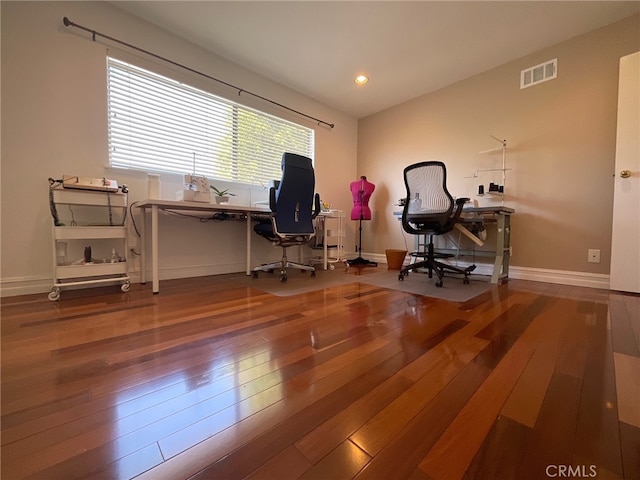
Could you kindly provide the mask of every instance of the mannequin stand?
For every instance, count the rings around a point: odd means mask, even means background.
[[[359,256],[352,260],[347,260],[347,266],[349,267],[353,266],[366,267],[377,267],[377,262],[370,261],[365,259],[361,256],[362,246],[362,218],[360,218],[359,223],[359,241],[358,250]]]

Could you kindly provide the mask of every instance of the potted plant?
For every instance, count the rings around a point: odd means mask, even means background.
[[[216,187],[212,185],[209,187],[214,191],[215,195],[215,199],[217,204],[225,204],[229,202],[229,196],[235,196],[235,194],[230,192],[229,189],[227,189],[221,190]]]

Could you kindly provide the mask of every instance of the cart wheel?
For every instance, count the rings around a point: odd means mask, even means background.
[[[121,291],[126,293],[127,292],[129,291],[130,287],[130,283],[131,282],[127,281],[121,285]]]
[[[329,270],[333,270],[331,271],[335,270],[335,266],[334,264],[330,264],[329,266]]]
[[[55,301],[59,300],[60,296],[60,289],[58,288],[52,288],[51,292],[48,295],[48,299],[51,301]]]

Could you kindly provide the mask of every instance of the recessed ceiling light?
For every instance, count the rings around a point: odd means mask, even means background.
[[[360,74],[355,79],[355,83],[359,85],[363,85],[367,83],[369,80],[369,79],[366,75]]]

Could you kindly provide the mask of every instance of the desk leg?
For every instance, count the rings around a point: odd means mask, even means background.
[[[324,270],[327,270],[328,266],[328,243],[327,238],[328,234],[328,230],[327,226],[328,222],[328,216],[327,216],[323,218],[323,266]]]
[[[491,283],[496,284],[500,283],[500,281],[504,264],[505,246],[505,237],[506,233],[505,228],[505,220],[506,216],[502,214],[497,214],[497,221],[496,244],[496,253],[493,272],[491,279]]]
[[[251,212],[246,212],[246,247],[247,251],[246,258],[246,274],[247,276],[251,275],[251,232]]]
[[[142,208],[141,210],[142,216],[142,220],[140,223],[140,243],[139,247],[140,253],[140,278],[141,284],[146,284],[146,232],[147,228],[146,224],[147,220],[146,209]]]
[[[157,205],[152,205],[151,214],[151,245],[152,267],[152,290],[153,294],[159,294],[159,283],[158,260],[158,209]]]
[[[504,239],[504,254],[502,270],[502,277],[504,281],[508,281],[510,260],[511,253],[510,234],[510,223],[511,215],[505,215],[504,224],[504,230],[505,234]]]

